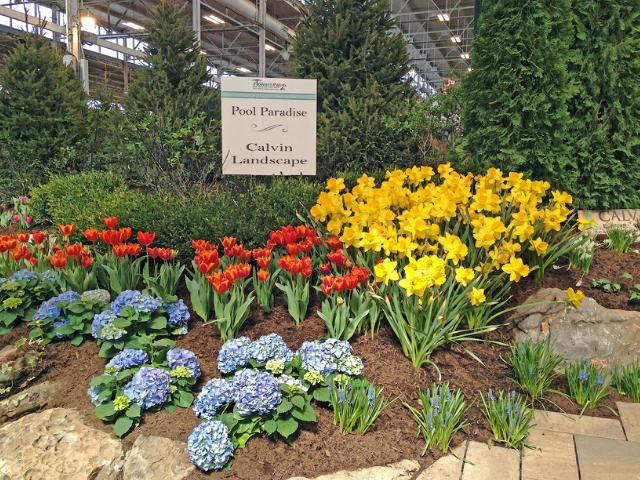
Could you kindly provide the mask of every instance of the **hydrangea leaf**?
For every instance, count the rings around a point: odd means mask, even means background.
[[[289,438],[292,434],[296,432],[299,426],[298,422],[293,418],[290,417],[285,419],[279,419],[277,422],[277,432],[285,438]]]
[[[132,419],[126,416],[120,416],[116,421],[114,425],[113,430],[114,434],[119,437],[123,437],[125,435],[130,431],[134,423]]]

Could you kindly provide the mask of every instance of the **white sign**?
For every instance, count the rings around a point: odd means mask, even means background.
[[[591,232],[595,234],[606,234],[606,229],[611,228],[636,229],[640,232],[640,209],[615,209],[613,210],[600,211],[588,210],[579,210],[579,217],[594,220],[595,224]]]
[[[228,175],[316,175],[316,134],[317,84],[315,80],[235,77],[223,77],[221,85],[222,147],[222,173]]]

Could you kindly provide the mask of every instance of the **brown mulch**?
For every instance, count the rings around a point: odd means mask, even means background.
[[[404,355],[389,329],[384,325],[376,336],[362,336],[353,340],[355,354],[361,356],[365,365],[364,375],[383,388],[386,396],[399,398],[381,416],[372,430],[364,436],[357,434],[341,435],[332,422],[332,415],[329,410],[317,407],[318,423],[302,431],[292,446],[261,437],[253,438],[245,449],[237,450],[232,470],[207,475],[197,472],[192,478],[284,479],[297,475],[312,477],[323,473],[386,464],[408,458],[418,459],[422,466],[428,466],[442,454],[432,450],[422,457],[423,439],[415,437],[418,429],[401,402],[417,405],[418,388],[426,388],[439,379],[436,370],[431,365],[416,370]],[[509,369],[502,359],[507,353],[510,334],[505,327],[487,336],[488,342],[448,346],[435,352],[431,360],[439,367],[443,380],[463,390],[469,407],[467,415],[469,426],[455,436],[454,445],[466,439],[488,441],[491,435],[482,413],[479,391],[486,395],[488,389],[518,390],[509,377]],[[87,340],[78,349],[65,342],[47,345],[43,369],[36,382],[51,380],[61,383],[61,390],[48,406],[74,408],[80,412],[87,424],[109,432],[112,428],[96,418],[86,393],[90,379],[102,372],[106,361],[97,356],[98,349],[93,341]],[[313,313],[297,328],[280,302],[268,317],[255,308],[242,333],[253,339],[272,332],[280,334],[292,349],[297,349],[303,341],[321,338],[325,335],[324,323]],[[191,409],[179,409],[172,413],[161,412],[145,414],[142,425],[124,439],[125,448],[129,448],[139,435],[157,435],[184,442],[198,421]],[[640,255],[633,253],[624,256],[601,250],[581,289],[609,308],[626,308],[625,301],[587,287],[591,279],[626,271],[640,277]],[[204,373],[197,390],[208,380],[219,375],[216,359],[221,343],[214,327],[193,319],[190,333],[178,339],[178,345],[196,352]],[[564,288],[574,285],[579,276],[571,272],[550,269],[542,286]],[[580,409],[561,395],[551,394],[543,407],[554,411],[563,410],[569,413],[579,413]],[[612,388],[611,394],[598,409],[587,411],[589,415],[612,417],[616,400],[622,400]],[[541,286],[526,280],[512,290],[513,299],[521,302]],[[0,339],[0,348],[27,334],[27,325],[22,325]],[[559,378],[553,388],[567,392],[564,378]],[[464,349],[474,353],[484,365],[472,358]]]

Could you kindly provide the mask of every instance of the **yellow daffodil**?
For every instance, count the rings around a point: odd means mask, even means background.
[[[518,282],[522,277],[526,277],[530,273],[530,269],[528,265],[524,264],[523,260],[518,257],[513,256],[509,259],[509,263],[505,264],[502,268],[502,270],[510,275],[510,281]]]
[[[472,289],[467,295],[468,298],[473,306],[478,306],[486,301],[486,297],[483,288],[479,289],[473,286]]]
[[[566,289],[567,301],[571,304],[576,308],[580,308],[582,301],[585,297],[585,294],[580,290],[575,290],[571,288]]]
[[[578,227],[580,231],[584,231],[593,227],[597,224],[596,223],[595,219],[591,218],[581,217],[582,218],[578,218]]]
[[[473,270],[469,268],[461,267],[455,268],[455,280],[459,283],[466,287],[470,281],[474,278],[475,275]]]
[[[399,279],[399,275],[396,269],[397,267],[397,262],[393,261],[386,257],[383,261],[374,266],[374,270],[376,281],[380,281],[387,285],[391,281],[396,281]]]
[[[549,244],[541,239],[539,236],[538,238],[531,240],[531,245],[530,249],[535,251],[538,255],[542,255],[543,254],[548,250]]]

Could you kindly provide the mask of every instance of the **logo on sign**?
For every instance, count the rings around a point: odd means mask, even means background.
[[[272,82],[264,81],[260,79],[254,79],[252,86],[254,90],[275,90],[282,91],[286,90],[286,83],[280,82]]]

